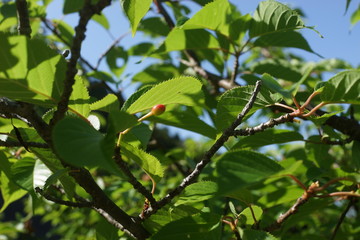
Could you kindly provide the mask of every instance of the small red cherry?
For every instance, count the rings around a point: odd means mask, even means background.
[[[158,116],[156,115],[160,115],[166,110],[166,106],[162,104],[157,104],[159,105],[155,105],[152,109],[151,111],[153,115]]]

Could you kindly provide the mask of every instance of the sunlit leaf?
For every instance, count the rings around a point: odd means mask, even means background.
[[[157,182],[162,178],[164,174],[164,170],[161,164],[157,158],[152,155],[147,153],[142,150],[131,145],[123,142],[121,145],[121,150],[122,154],[123,154],[137,163],[146,173],[150,175],[155,182]]]
[[[118,99],[114,94],[108,94],[103,98],[95,102],[90,105],[91,110],[98,110],[106,112],[114,111],[119,110],[120,106]]]
[[[285,5],[276,1],[268,0],[260,3],[255,12],[253,16],[253,21],[250,26],[250,30],[249,32],[250,38],[281,31],[299,29],[306,27],[304,23],[301,19],[299,14]]]
[[[250,207],[245,208],[239,215],[239,219],[240,223],[248,225],[252,225],[260,220],[260,219],[262,215],[263,211],[261,207],[255,205],[251,205],[251,210]]]
[[[56,104],[60,97],[63,86],[62,82],[65,78],[66,63],[62,56],[47,46],[43,41],[37,40],[30,40],[23,36],[8,36],[0,33],[0,42],[3,47],[0,50],[0,55],[3,61],[0,61],[0,95],[16,100],[44,105],[52,105]]]
[[[320,96],[321,100],[325,102],[332,102],[337,103],[341,102],[345,103],[360,104],[360,70],[350,70],[348,71],[344,71],[337,74],[328,80],[324,85],[324,87]]]
[[[122,0],[121,3],[126,15],[128,18],[130,22],[131,27],[133,36],[135,35],[137,28],[138,24],[148,11],[152,2],[151,0]]]
[[[245,229],[242,238],[244,240],[252,240],[256,239],[267,240],[277,240],[280,239],[276,237],[267,232],[258,230],[249,229]]]
[[[195,78],[191,77],[178,77],[161,83],[153,87],[142,95],[128,107],[126,111],[132,114],[143,111],[149,109],[158,104],[168,105],[169,104],[173,104],[194,105],[198,100],[203,98],[203,94],[201,90],[202,85],[200,81]]]

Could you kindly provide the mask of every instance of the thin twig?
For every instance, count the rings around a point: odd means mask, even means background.
[[[152,206],[156,206],[158,204],[157,203],[150,191],[147,190],[137,179],[131,172],[129,168],[127,163],[123,160],[120,154],[120,147],[116,147],[114,153],[114,158],[115,162],[118,166],[128,178],[128,181],[134,188],[135,189],[145,197],[147,198]]]
[[[68,109],[69,98],[70,98],[73,89],[72,88],[75,82],[75,76],[77,72],[77,67],[76,69],[77,62],[80,57],[80,53],[83,42],[85,38],[86,27],[88,23],[94,14],[99,13],[106,7],[111,4],[111,0],[101,0],[95,5],[91,5],[91,1],[85,1],[84,7],[81,9],[79,14],[80,16],[78,25],[75,28],[75,34],[72,45],[71,50],[71,57],[67,64],[66,77],[64,83],[64,87],[59,103],[58,101],[57,109],[54,113],[54,115],[50,122],[51,129],[58,121],[64,117],[65,113]]]
[[[342,213],[337,224],[334,229],[332,234],[330,240],[334,240],[336,236],[337,232],[339,229],[346,216],[347,213],[350,209],[354,203],[354,199],[350,198],[350,200],[347,206],[343,212]]]
[[[33,142],[24,142],[25,146],[29,147],[42,148],[49,148],[49,145],[45,143]],[[0,146],[9,147],[22,147],[23,145],[22,143],[18,142],[12,142],[4,141],[0,140]]]
[[[27,5],[28,5],[26,0],[16,0],[16,4],[18,20],[18,28],[17,28],[20,35],[24,35],[30,38],[32,30],[30,25],[28,9]]]
[[[229,128],[225,129],[223,133],[212,146],[204,155],[201,161],[196,165],[194,170],[185,178],[183,179],[182,183],[170,192],[162,199],[159,201],[157,206],[152,208],[145,212],[144,216],[147,217],[156,212],[160,208],[164,206],[169,203],[172,199],[181,193],[185,188],[187,186],[194,182],[208,163],[212,160],[211,159],[229,138],[232,135],[235,128],[242,123],[242,121],[246,114],[249,112],[253,105],[260,90],[261,81],[257,81],[253,92],[251,97],[236,119]]]
[[[83,201],[81,202],[73,202],[60,199],[53,196],[45,192],[41,189],[38,187],[36,187],[34,191],[38,193],[46,199],[53,202],[58,204],[67,206],[72,207],[83,208],[88,207],[86,208],[91,208],[93,204],[92,202]]]
[[[239,64],[239,58],[240,54],[238,53],[236,53],[235,56],[234,64],[232,73],[231,75],[230,82],[234,84],[235,82],[236,77],[238,72]]]
[[[235,130],[233,131],[232,135],[235,136],[249,136],[254,134],[258,132],[261,132],[269,128],[271,128],[277,125],[284,123],[293,121],[293,117],[289,114],[285,114],[277,118],[268,120],[268,121],[257,126],[243,129]]]
[[[113,42],[101,55],[98,60],[96,65],[93,70],[96,71],[98,70],[100,64],[103,59],[107,54],[109,52],[121,41],[124,37],[130,33],[131,32],[125,32],[127,33],[123,34],[113,41]]]

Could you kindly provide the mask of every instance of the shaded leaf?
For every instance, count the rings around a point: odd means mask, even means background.
[[[158,116],[154,116],[148,119],[160,123],[188,130],[197,133],[201,134],[212,139],[215,139],[216,135],[216,130],[201,120],[200,120],[198,116],[191,111],[187,110],[183,111],[179,111],[173,110],[175,111],[167,111],[162,114]]]
[[[107,53],[106,58],[107,63],[110,69],[116,76],[120,76],[125,69],[127,61],[128,61],[128,53],[123,48],[118,46],[119,47],[114,47]],[[119,66],[119,61],[121,58],[122,62]]]
[[[169,26],[167,25],[165,21],[158,17],[152,17],[142,20],[141,22],[138,26],[138,31],[143,31],[143,32],[148,34],[153,37],[160,36],[166,36],[169,34],[170,30]]]
[[[306,40],[299,32],[291,31],[287,31],[283,32],[277,32],[261,36],[254,42],[254,46],[263,47],[268,47],[272,46],[277,47],[287,47],[298,48],[315,54],[321,57],[320,55],[313,51]]]
[[[353,143],[352,148],[352,166],[354,166],[355,167],[354,172],[359,171],[360,167],[360,142],[355,140]]]
[[[169,104],[175,104],[192,105],[200,99],[203,99],[203,94],[201,90],[202,86],[201,82],[195,78],[191,77],[178,77],[161,83],[153,87],[138,98],[128,107],[126,111],[132,114],[143,111],[149,109],[158,104],[168,105]]]
[[[219,192],[224,193],[232,192],[244,187],[258,182],[275,174],[283,169],[279,164],[262,154],[255,152],[243,150],[238,150],[236,151],[228,152],[221,156],[217,163],[216,167],[218,174]]]
[[[216,117],[216,124],[217,128],[221,131],[230,126],[233,121],[235,120],[237,115],[241,112],[243,108],[249,100],[254,90],[254,86],[246,86],[234,88],[224,93],[221,97],[218,103]],[[261,89],[260,93],[258,94],[255,102],[252,109],[249,111],[248,116],[249,116],[259,109],[264,108],[275,103],[277,99],[273,99],[270,94],[272,94],[266,89]]]
[[[202,181],[200,182],[194,183],[186,187],[183,193],[180,197],[176,204],[177,205],[192,203],[197,202],[201,202],[207,200],[216,196],[218,191],[218,184],[214,182],[208,181]]]
[[[166,225],[150,238],[154,240],[169,240],[167,239],[178,240],[188,239],[197,240],[216,240],[220,239],[221,231],[220,216],[214,214],[206,213],[201,213],[196,215],[182,218],[181,220],[173,221]]]
[[[84,4],[84,0],[75,0],[77,1],[69,0],[65,0],[63,7],[63,13],[66,14],[77,12],[82,8]]]
[[[262,60],[255,63],[251,66],[251,71],[256,73],[261,74],[267,73],[276,78],[278,78],[293,82],[297,82],[301,79],[302,75],[303,74],[299,71],[297,66],[295,66],[288,61],[281,59],[264,59],[266,60]]]
[[[117,168],[111,157],[113,153],[107,150],[113,147],[115,141],[109,142],[105,142],[105,137],[93,128],[89,123],[77,118],[68,118],[64,118],[55,125],[52,135],[56,152],[60,155],[63,160],[69,164],[80,167],[100,167],[107,170],[112,173],[117,173]]]
[[[257,133],[251,136],[243,137],[232,147],[233,149],[240,148],[256,148],[268,145],[285,143],[293,141],[299,141],[303,140],[303,136],[299,133],[295,131],[276,129],[269,129],[263,132]]]
[[[304,190],[298,186],[296,184],[295,186],[282,187],[282,188],[277,190],[270,193],[265,194],[258,200],[258,204],[267,208],[273,207],[277,205],[295,202],[297,198],[301,197],[304,192]]]
[[[321,100],[325,102],[331,102],[338,103],[342,102],[345,103],[360,104],[360,70],[347,70],[349,71],[344,71],[337,74],[328,80],[324,85],[322,92],[320,96]]]
[[[245,229],[243,233],[242,238],[244,240],[277,240],[280,238],[277,238],[269,233],[264,231],[248,229]]]

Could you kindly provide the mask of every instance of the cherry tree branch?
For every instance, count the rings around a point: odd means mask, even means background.
[[[261,85],[261,81],[257,81],[255,88],[249,100],[243,109],[238,115],[236,119],[229,128],[225,129],[223,133],[216,141],[211,147],[204,155],[201,161],[197,164],[192,172],[188,176],[184,178],[180,185],[167,194],[164,198],[159,201],[157,206],[153,206],[149,210],[144,212],[144,216],[147,217],[154,213],[160,208],[164,206],[169,203],[172,199],[178,195],[189,185],[195,181],[205,167],[211,160],[211,159],[216,153],[220,149],[233,133],[235,128],[241,124],[244,117],[249,112],[253,105],[260,90]]]
[[[145,197],[148,199],[152,206],[156,206],[158,204],[157,203],[150,191],[147,190],[137,179],[131,172],[129,168],[127,163],[123,160],[120,154],[120,147],[116,147],[114,153],[114,158],[115,162],[127,177],[128,177],[128,181],[134,188],[135,189]]]
[[[24,35],[30,38],[32,30],[30,25],[28,9],[28,5],[26,0],[17,0],[15,1],[16,5],[18,20],[18,28],[17,28],[20,35]]]
[[[248,136],[253,135],[256,133],[261,132],[267,129],[283,123],[290,122],[294,119],[293,118],[290,114],[286,114],[277,118],[268,120],[268,121],[257,126],[243,129],[235,130],[233,131],[232,135],[236,137],[237,136]]]
[[[71,49],[71,57],[67,65],[66,77],[64,83],[64,89],[61,96],[60,100],[57,106],[57,109],[54,113],[54,115],[50,122],[51,129],[58,121],[64,117],[65,113],[68,109],[68,105],[70,96],[72,92],[72,87],[75,82],[75,76],[77,72],[77,67],[76,69],[77,62],[80,57],[80,53],[83,40],[84,42],[86,29],[88,23],[94,14],[99,13],[106,7],[111,4],[111,0],[99,0],[96,5],[91,5],[91,1],[87,0],[82,8],[79,13],[80,16],[78,24],[75,28],[75,35],[73,39],[73,43]]]
[[[14,142],[4,141],[0,140],[0,146],[9,147],[21,147],[25,145],[27,147],[44,148],[49,148],[49,145],[45,143],[33,142],[26,142],[22,143],[18,142]]]
[[[331,236],[330,240],[334,240],[339,229],[346,216],[346,215],[355,202],[355,198],[350,198],[350,200],[347,206],[342,213],[337,223],[336,227],[335,227]]]

